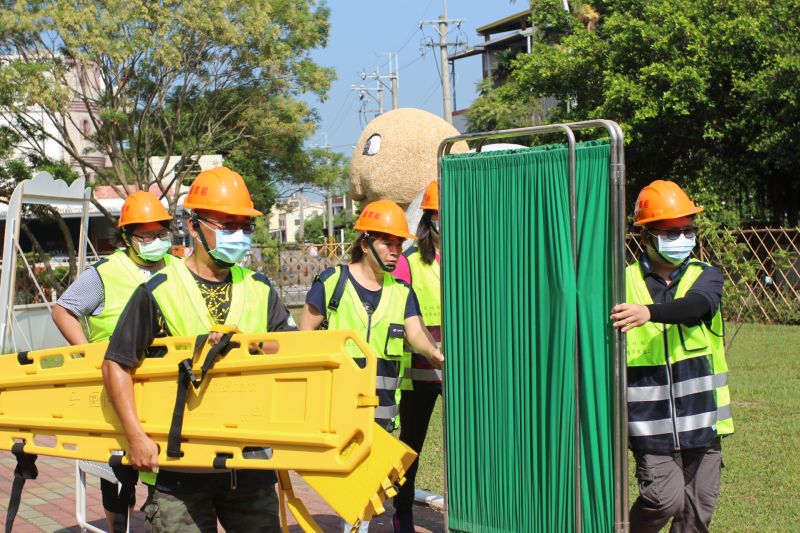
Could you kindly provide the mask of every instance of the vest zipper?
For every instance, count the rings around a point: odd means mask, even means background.
[[[670,414],[672,421],[672,430],[674,443],[674,447],[677,451],[681,449],[677,427],[677,421],[676,410],[673,387],[673,381],[671,373],[671,362],[669,353],[668,332],[668,328],[667,324],[662,324],[664,329],[663,330],[664,348],[666,368],[668,381],[670,405]]]
[[[368,316],[367,333],[366,338],[366,342],[369,343],[371,334],[371,319],[374,312],[375,311],[369,303],[363,302],[362,303]]]

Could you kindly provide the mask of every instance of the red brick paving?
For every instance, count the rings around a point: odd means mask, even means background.
[[[26,483],[19,512],[15,524],[14,533],[63,533],[80,531],[75,516],[75,463],[71,460],[41,456],[37,460],[39,478]],[[322,499],[299,478],[293,475],[294,492],[304,503],[324,532],[337,532],[341,530],[339,518]],[[15,463],[14,456],[7,452],[0,452],[0,514],[4,522]],[[105,521],[100,499],[99,480],[87,475],[87,517],[92,525],[105,529]],[[415,512],[418,533],[443,533],[443,515],[428,508],[416,507]],[[387,504],[388,512],[374,519],[370,528],[370,533],[391,533],[391,504]],[[137,510],[132,519],[130,531],[143,532],[143,514]],[[137,488],[137,509],[145,501],[146,490],[140,483]],[[291,533],[302,533],[290,514],[289,523]]]

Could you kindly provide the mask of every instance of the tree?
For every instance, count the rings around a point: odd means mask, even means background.
[[[174,212],[181,191],[177,184],[189,182],[199,154],[224,154],[227,164],[241,173],[252,188],[258,209],[268,210],[275,198],[274,186],[277,181],[313,182],[320,177],[303,145],[315,128],[316,115],[297,95],[308,93],[324,98],[334,76],[332,70],[318,66],[308,58],[308,50],[327,44],[329,10],[312,0],[168,0],[160,3],[143,0],[78,1],[72,0],[33,0],[10,3],[0,13],[0,114],[34,151],[44,154],[44,140],[55,141],[84,175],[95,177],[96,183],[112,185],[121,195],[156,184]],[[80,148],[75,132],[83,132],[90,142],[90,150]],[[178,156],[173,179],[168,181],[168,160]],[[164,164],[150,169],[150,156],[165,156]],[[43,113],[50,128],[44,125],[31,110]],[[77,116],[86,117],[87,123],[77,123]]]
[[[56,208],[49,205],[38,205],[24,204],[20,224],[20,230],[29,240],[32,246],[31,257],[44,268],[43,283],[61,293],[65,287],[65,282],[75,278],[77,274],[77,264],[74,246],[68,226]],[[33,178],[31,168],[51,173],[55,178],[71,183],[77,178],[76,174],[66,163],[31,154],[27,160],[14,157],[14,148],[20,141],[18,135],[6,127],[0,127],[0,201],[8,204],[17,185],[23,181]],[[50,257],[26,222],[32,219],[45,223],[50,222],[54,223],[65,243],[69,259],[66,280],[58,276],[50,264]]]
[[[325,215],[320,214],[316,214],[307,218],[305,224],[305,242],[320,244],[325,242],[327,238]],[[350,216],[349,220],[345,211],[342,211],[334,216],[334,226],[343,228],[345,232],[345,242],[353,242],[358,235],[360,233],[352,227],[355,221]],[[295,237],[299,242],[299,231]]]
[[[745,221],[797,224],[800,211],[800,181],[795,177],[800,166],[800,127],[800,41],[796,38],[800,25],[800,0],[777,2],[739,0],[698,2],[693,0],[599,0],[593,4],[573,2],[571,13],[564,11],[560,0],[532,0],[531,7],[536,39],[531,54],[522,54],[513,60],[509,82],[499,87],[486,86],[469,117],[471,122],[489,130],[495,121],[504,127],[525,125],[531,117],[523,115],[513,124],[494,120],[485,102],[493,99],[508,107],[550,96],[558,99],[560,105],[551,111],[550,122],[608,118],[619,122],[625,132],[630,201],[642,185],[654,179],[674,179],[691,188],[709,189],[735,206]]]

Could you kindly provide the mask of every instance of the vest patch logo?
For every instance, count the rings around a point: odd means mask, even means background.
[[[398,324],[390,324],[388,331],[388,336],[392,338],[400,338],[404,336],[404,325]]]

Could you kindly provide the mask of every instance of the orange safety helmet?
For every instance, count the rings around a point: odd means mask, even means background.
[[[436,180],[430,182],[426,188],[424,193],[420,209],[427,210],[439,211],[439,192],[438,181]]]
[[[354,226],[355,229],[366,233],[371,232],[375,232],[387,234],[407,239],[416,239],[416,236],[410,233],[405,215],[403,211],[395,202],[388,200],[379,200],[370,203],[365,207]]]
[[[168,212],[155,195],[149,192],[143,191],[138,191],[128,195],[123,205],[118,222],[118,227],[121,228],[131,224],[138,224],[154,222],[168,221],[172,219]]]
[[[656,180],[641,190],[636,201],[634,217],[634,226],[641,226],[652,222],[671,219],[693,215],[703,211],[704,207],[698,207],[678,185],[672,181]]]
[[[191,186],[183,205],[184,208],[193,210],[200,209],[233,215],[240,215],[252,217],[262,216],[262,212],[255,209],[248,189],[241,175],[224,166],[200,172],[196,177]]]

